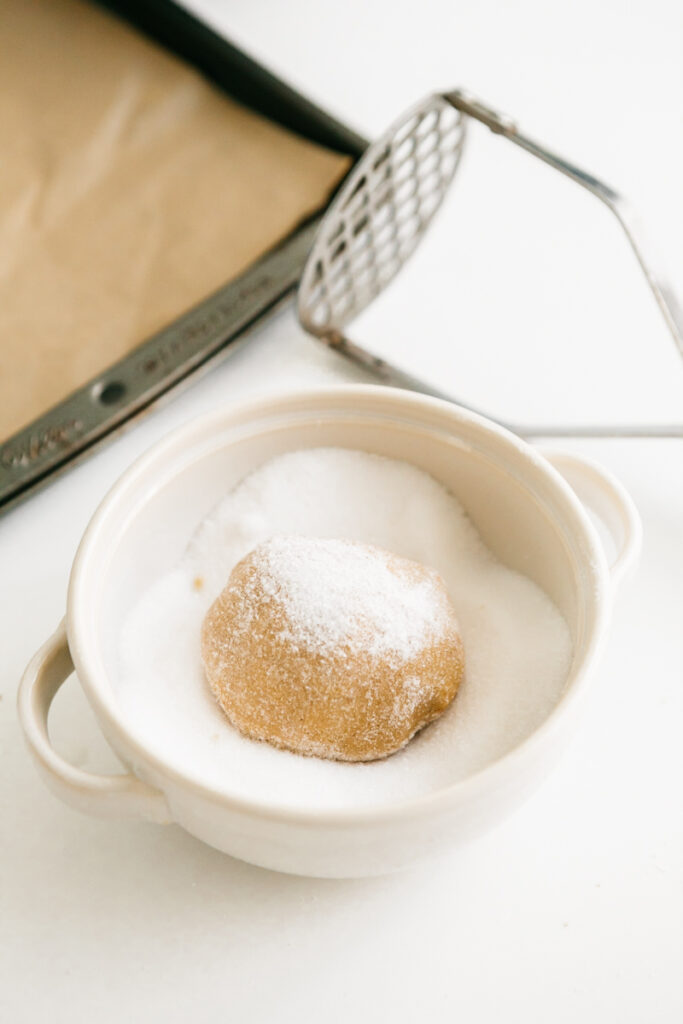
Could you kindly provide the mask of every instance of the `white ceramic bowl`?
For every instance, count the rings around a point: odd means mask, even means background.
[[[70,581],[66,620],[28,665],[19,692],[19,713],[29,746],[48,785],[64,801],[89,814],[138,816],[160,823],[174,821],[207,843],[241,859],[285,872],[330,877],[362,876],[396,870],[443,847],[476,834],[511,810],[546,774],[567,740],[605,635],[616,582],[639,550],[640,526],[633,504],[620,485],[596,466],[570,456],[542,454],[492,423],[447,403],[388,388],[347,386],[274,397],[204,418],[177,431],[138,460],[114,486],[90,522],[76,556]],[[315,446],[351,447],[410,461],[443,482],[463,504],[489,548],[507,565],[526,574],[550,595],[569,624],[575,651],[563,695],[548,719],[520,746],[479,773],[422,797],[371,809],[291,811],[238,798],[230,792],[230,779],[222,789],[202,786],[184,776],[171,761],[154,755],[130,734],[113,692],[121,620],[143,590],[178,559],[195,527],[232,485],[267,459],[284,451]],[[106,738],[130,772],[113,778],[94,775],[69,765],[51,748],[46,723],[53,696],[74,667]],[[594,525],[575,491],[597,512],[611,533],[616,555],[610,567]]]

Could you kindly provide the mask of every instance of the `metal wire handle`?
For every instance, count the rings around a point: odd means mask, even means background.
[[[459,111],[480,121],[496,134],[500,134],[580,185],[601,200],[612,212],[622,227],[637,257],[642,269],[659,305],[679,352],[683,357],[683,311],[672,286],[660,269],[655,270],[651,255],[645,256],[646,244],[643,230],[632,208],[626,199],[612,188],[520,133],[515,123],[507,117],[489,108],[462,90],[455,90],[444,97]]]
[[[683,314],[670,284],[645,256],[643,236],[630,207],[615,190],[519,133],[515,123],[459,89],[448,93],[432,95],[403,115],[367,150],[324,216],[303,273],[298,294],[298,313],[303,326],[335,350],[365,368],[385,384],[431,394],[473,408],[465,402],[435,388],[353,343],[341,330],[385,288],[411,256],[441,204],[457,170],[465,141],[467,120],[470,116],[534,155],[593,193],[614,213],[632,245],[677,346],[683,356]],[[586,426],[502,424],[522,436],[651,437],[683,436],[683,424]]]

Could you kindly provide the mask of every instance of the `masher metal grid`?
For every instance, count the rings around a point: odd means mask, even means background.
[[[465,121],[459,111],[440,96],[429,98],[410,110],[373,145],[347,181],[320,227],[299,287],[299,316],[305,327],[318,336],[342,327],[362,311],[392,280],[412,253],[444,198],[459,163],[465,136]]]
[[[631,207],[614,189],[523,135],[512,121],[459,89],[448,93],[431,95],[402,115],[377,141],[370,145],[328,209],[317,232],[298,288],[298,316],[305,329],[351,360],[370,370],[381,382],[448,399],[471,409],[464,401],[435,388],[352,342],[342,331],[391,282],[415,250],[446,195],[462,156],[468,118],[473,118],[575,181],[602,201],[615,215],[633,248],[678,349],[683,356],[683,314],[670,284],[660,270],[655,270]],[[502,423],[521,436],[683,436],[683,424],[627,425],[529,425]]]

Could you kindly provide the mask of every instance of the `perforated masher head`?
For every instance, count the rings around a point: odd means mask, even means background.
[[[615,214],[633,247],[680,352],[683,356],[683,315],[670,285],[645,256],[642,234],[623,198],[614,190],[521,134],[515,123],[459,89],[449,93],[431,95],[405,113],[367,149],[331,203],[322,220],[300,281],[297,303],[299,319],[306,330],[371,371],[385,383],[453,400],[453,396],[436,390],[351,342],[342,331],[396,276],[417,247],[445,197],[460,162],[469,118],[475,119],[547,163],[598,197]],[[584,427],[538,426],[504,425],[525,436],[607,435],[614,436],[681,436],[683,425]]]
[[[465,136],[465,118],[441,96],[431,96],[402,116],[383,136],[370,146],[330,206],[319,229],[300,283],[298,301],[300,320],[308,330],[320,336],[342,328],[368,305],[396,275],[417,246],[443,200],[457,169]]]

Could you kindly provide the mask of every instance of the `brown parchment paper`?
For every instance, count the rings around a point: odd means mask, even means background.
[[[230,101],[187,66],[106,13],[80,0],[0,0],[0,440],[6,438],[245,268],[287,234],[305,216],[320,207],[349,161],[307,142]]]

